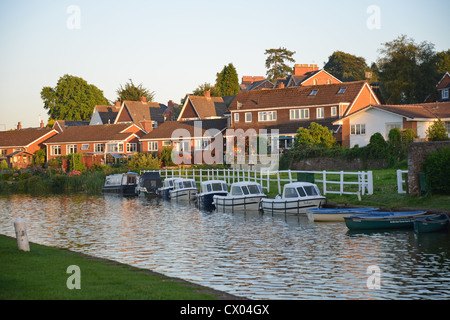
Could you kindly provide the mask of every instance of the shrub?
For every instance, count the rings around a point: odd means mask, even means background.
[[[422,170],[427,176],[429,178],[431,190],[433,193],[444,194],[450,194],[450,179],[448,178],[450,175],[450,147],[445,147],[434,152],[428,153],[425,160],[422,165]]]
[[[444,123],[439,119],[435,121],[434,122],[431,126],[430,125],[426,131],[426,134],[429,141],[441,141],[448,140],[448,137]]]
[[[158,158],[146,153],[138,153],[133,156],[128,163],[128,167],[132,169],[159,169],[161,166],[161,160]]]

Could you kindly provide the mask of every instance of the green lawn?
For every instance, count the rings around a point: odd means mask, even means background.
[[[18,251],[16,239],[0,235],[0,300],[38,300],[42,299],[51,300],[112,300],[116,299],[127,300],[214,300],[231,297],[222,293],[177,279],[167,277],[150,271],[129,266],[76,253],[63,249],[43,246],[30,243],[30,252]],[[72,273],[67,273],[67,268],[72,265],[80,267],[80,279],[81,289],[68,289],[67,282]]]

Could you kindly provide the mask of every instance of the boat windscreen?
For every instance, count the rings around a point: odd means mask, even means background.
[[[222,183],[213,183],[212,186],[212,190],[215,191],[220,191],[224,190],[222,188]]]
[[[298,198],[298,196],[297,192],[295,188],[286,188],[285,191],[285,198]]]
[[[297,190],[300,196],[301,197],[305,197],[306,195],[306,194],[303,188],[301,187],[297,187]]]
[[[315,188],[313,187],[315,186],[305,186],[303,187],[305,191],[308,196],[317,196],[318,194]]]
[[[248,189],[251,194],[259,194],[260,192],[259,187],[256,185],[250,185],[249,184]]]
[[[233,186],[231,190],[231,194],[234,195],[243,195],[241,188],[242,187],[237,186]]]

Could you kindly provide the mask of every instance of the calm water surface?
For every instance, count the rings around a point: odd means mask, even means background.
[[[448,232],[431,234],[417,235],[412,231],[402,231],[350,233],[344,223],[309,223],[306,218],[263,215],[256,213],[226,213],[202,211],[189,204],[182,205],[154,199],[125,198],[81,195],[37,197],[22,195],[0,196],[0,234],[15,236],[13,221],[19,217],[25,219],[30,242],[51,246],[56,246],[144,268],[252,299],[450,299],[450,238]],[[375,264],[380,270],[380,289],[368,289],[367,283],[369,276],[366,269]]]

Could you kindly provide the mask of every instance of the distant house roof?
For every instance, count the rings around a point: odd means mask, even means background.
[[[198,138],[198,134],[204,135],[206,131],[212,129],[216,129],[219,131],[223,131],[227,126],[227,119],[223,118],[218,119],[195,120],[183,121],[169,121],[165,122],[156,128],[152,131],[142,137],[141,140],[153,140],[170,139],[174,131],[178,129],[186,129],[189,133],[190,137],[194,138],[194,137]],[[195,126],[201,126],[201,131]]]
[[[99,105],[97,106],[96,107],[97,111],[102,121],[102,124],[114,123],[118,113],[120,109],[120,106],[115,106],[117,105],[111,106],[107,106]]]
[[[194,109],[195,113],[199,119],[204,119],[222,117],[227,109],[227,105],[223,97],[195,96],[197,95],[188,94],[186,98],[185,102],[179,116],[178,120],[181,120],[186,107],[190,102]]]
[[[43,137],[52,133],[57,133],[57,131],[53,129],[47,128],[32,128],[28,129],[25,129],[9,131],[0,131],[0,148],[26,147],[32,144]]]
[[[282,107],[295,107],[321,105],[329,105],[343,103],[351,103],[355,100],[362,89],[368,83],[365,81],[351,82],[325,85],[307,86],[301,86],[278,89],[268,90],[241,91],[235,98],[229,107],[230,111],[257,109],[264,109]]]
[[[334,122],[335,123],[340,122],[345,119],[349,118],[366,111],[370,109],[376,109],[395,114],[406,118],[410,121],[429,121],[437,119],[446,120],[450,120],[450,102],[433,102],[431,103],[416,104],[402,105],[371,105],[350,114]]]
[[[450,88],[450,76],[449,72],[446,72],[437,85],[437,89],[439,90],[443,89]]]
[[[132,126],[136,126],[135,124],[125,123],[123,124],[116,124],[96,125],[80,127],[69,127],[63,132],[47,140],[44,144],[48,144],[76,142],[85,142],[108,141],[123,141],[131,135],[135,133],[125,131]],[[145,134],[143,130],[141,135]]]
[[[77,121],[59,120],[55,120],[54,126],[52,127],[60,132],[62,132],[69,127],[76,126],[88,126],[90,122],[91,121]]]
[[[155,102],[131,101],[124,101],[122,108],[126,108],[130,115],[133,123],[139,123],[140,121],[149,120],[163,122],[164,118],[162,109],[159,103]]]

